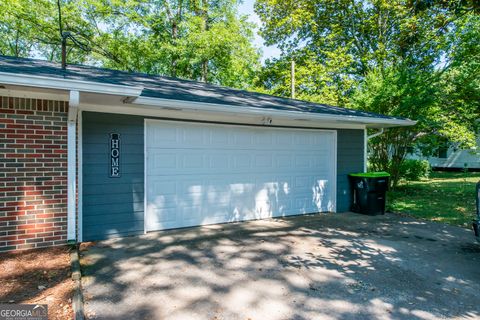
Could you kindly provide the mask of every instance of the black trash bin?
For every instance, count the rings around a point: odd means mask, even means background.
[[[480,242],[480,180],[476,185],[476,217],[473,221],[472,224],[475,236],[477,241]]]
[[[390,174],[386,172],[370,172],[368,173],[357,173],[349,175],[352,193],[352,203],[351,210],[354,212],[370,215],[379,215],[385,213],[386,191],[388,190],[388,186]]]

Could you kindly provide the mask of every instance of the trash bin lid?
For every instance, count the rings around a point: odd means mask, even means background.
[[[371,178],[390,177],[390,174],[386,172],[368,172],[366,173],[355,173],[349,174],[350,176],[355,177]]]

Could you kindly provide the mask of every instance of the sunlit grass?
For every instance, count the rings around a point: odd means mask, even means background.
[[[394,212],[403,213],[419,218],[451,224],[465,227],[469,227],[475,215],[475,185],[480,179],[480,173],[442,172],[434,172],[429,179],[415,182],[404,182],[394,191],[390,191],[387,198],[387,209]]]

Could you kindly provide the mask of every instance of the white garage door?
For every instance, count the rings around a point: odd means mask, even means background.
[[[219,223],[319,212],[328,212],[335,211],[336,183],[336,133],[331,131],[254,127],[168,121],[146,120],[146,231]]]

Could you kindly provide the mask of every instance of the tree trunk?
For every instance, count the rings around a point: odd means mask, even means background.
[[[204,59],[206,60],[202,61],[202,68],[201,81],[207,83],[208,83],[208,60]]]
[[[195,11],[196,15],[202,18],[202,24],[201,28],[202,32],[204,32],[208,31],[208,2],[205,0],[201,0],[197,3],[196,1],[196,6]],[[200,69],[201,76],[200,80],[203,82],[208,83],[208,58],[204,57],[201,62],[201,71]]]
[[[175,51],[172,56],[171,67],[171,72],[170,72],[172,77],[177,77],[177,71],[178,55]],[[178,25],[176,20],[175,19],[172,23],[172,38],[174,46],[176,46],[176,44],[178,36]]]

